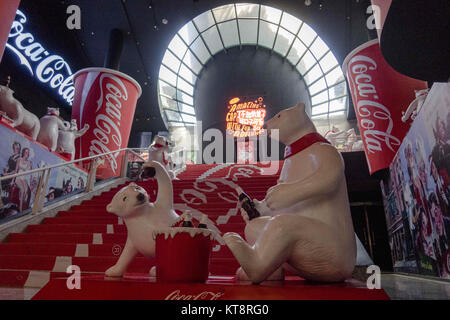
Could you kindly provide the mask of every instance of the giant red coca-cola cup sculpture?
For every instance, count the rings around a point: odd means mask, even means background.
[[[74,76],[75,94],[72,110],[72,119],[76,119],[82,128],[89,123],[89,130],[83,136],[76,140],[76,159],[109,152],[127,147],[137,100],[141,94],[141,87],[134,79],[118,71],[105,68],[89,68],[78,71]],[[97,168],[97,178],[103,179],[120,175],[124,152],[116,152],[106,157],[105,163]]]
[[[369,168],[371,174],[377,171],[388,167],[396,153],[404,137],[409,129],[410,125],[401,121],[402,113],[415,98],[415,90],[427,89],[426,82],[410,78],[399,73],[390,67],[383,57],[377,39],[368,42],[356,48],[344,59],[343,70],[348,82],[359,126]]]
[[[0,62],[2,59],[3,54],[8,38],[8,36],[11,30],[11,26],[14,20],[16,15],[16,11],[18,8],[20,0],[1,0],[0,3]]]

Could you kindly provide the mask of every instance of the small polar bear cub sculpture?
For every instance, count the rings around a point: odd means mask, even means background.
[[[254,283],[259,283],[267,279],[282,279],[283,270],[289,270],[308,280],[336,282],[350,278],[356,262],[356,241],[352,223],[345,179],[343,158],[333,146],[319,140],[312,140],[305,149],[301,149],[285,160],[278,184],[270,188],[262,202],[255,201],[257,209],[263,216],[248,221],[245,230],[246,241],[235,233],[226,233],[223,239],[241,265],[237,275],[241,279],[249,279]],[[282,111],[264,125],[267,130],[279,129],[279,141],[293,149],[292,144],[307,135],[317,137],[315,127],[307,114],[303,102],[296,106]]]
[[[150,145],[148,150],[149,154],[148,161],[156,161],[162,164],[166,169],[171,179],[175,179],[175,174],[171,169],[169,153],[169,143],[166,138],[162,136],[156,135],[154,142]]]
[[[168,227],[174,224],[179,218],[173,209],[173,194],[172,183],[168,174],[164,167],[160,163],[153,161],[144,163],[144,169],[148,172],[151,167],[158,184],[158,193],[156,201],[150,204],[148,194],[143,188],[133,183],[121,189],[113,198],[110,204],[107,205],[107,211],[122,217],[126,225],[128,233],[125,246],[116,264],[107,270],[104,275],[111,277],[121,277],[126,271],[129,265],[137,254],[140,253],[147,257],[154,257],[155,253],[155,242],[152,236],[154,230]]]
[[[77,121],[76,119],[72,119],[66,126],[70,126],[70,130],[63,130],[59,129],[58,133],[57,146],[57,152],[62,153],[71,153],[71,159],[69,160],[74,160],[75,152],[75,139],[79,138],[85,134],[89,128],[89,125],[86,123],[82,130],[78,130]]]
[[[58,128],[65,131],[70,130],[70,123],[62,120],[60,116],[59,108],[53,108],[49,107],[47,110],[47,114],[40,119],[40,129],[37,141],[48,147],[51,151],[55,151],[57,147],[58,135]]]

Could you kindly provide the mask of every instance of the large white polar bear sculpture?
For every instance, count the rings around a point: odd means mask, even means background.
[[[121,189],[113,198],[110,204],[107,205],[107,211],[122,217],[127,227],[128,234],[125,246],[116,264],[107,270],[104,275],[111,277],[121,277],[126,271],[128,266],[139,252],[146,257],[154,257],[155,253],[155,242],[153,239],[153,231],[168,227],[172,225],[177,221],[179,217],[173,209],[173,194],[172,183],[166,170],[160,163],[153,161],[145,163],[143,167],[146,172],[153,168],[153,176],[157,179],[158,187],[158,193],[156,202],[150,204],[148,194],[144,189],[133,183]]]
[[[53,108],[49,107],[47,110],[47,114],[40,119],[40,129],[37,141],[48,147],[51,151],[55,151],[57,147],[58,135],[58,130],[70,130],[70,123],[61,119],[60,116],[59,108]]]
[[[279,129],[279,140],[287,146],[284,165],[280,177],[279,183],[269,189],[264,200],[255,206],[261,214],[271,216],[262,216],[249,221],[245,229],[246,241],[235,233],[224,234],[224,240],[240,264],[244,274],[254,283],[259,283],[281,273],[280,270],[285,269],[296,272],[301,277],[310,280],[335,282],[350,278],[355,265],[356,255],[356,241],[351,217],[344,172],[344,163],[340,153],[318,134],[312,122],[306,113],[304,104],[300,103],[296,106],[282,111],[266,123],[264,127],[268,130]]]
[[[12,127],[13,127],[29,136],[35,140],[37,139],[40,129],[40,125],[39,118],[35,115],[24,108],[22,104],[16,99],[13,96],[14,91],[7,86],[0,85],[0,110],[6,113],[6,116],[13,120]]]

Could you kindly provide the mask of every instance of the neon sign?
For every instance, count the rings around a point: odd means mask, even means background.
[[[73,82],[73,78],[71,69],[66,61],[59,55],[50,54],[40,43],[36,42],[34,36],[30,33],[24,31],[24,25],[27,21],[25,14],[21,11],[17,9],[15,21],[13,22],[6,47],[19,58],[21,65],[24,65],[32,75],[36,77],[39,81],[46,84],[60,95],[68,104],[72,105],[75,90]]]
[[[266,105],[262,103],[264,98],[260,97],[253,101],[243,101],[239,98],[234,98],[229,101],[228,110],[226,117],[226,132],[236,137],[249,137],[258,135],[264,131],[262,128],[264,124],[264,119],[266,115]]]

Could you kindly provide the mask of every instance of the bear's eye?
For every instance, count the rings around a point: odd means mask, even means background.
[[[125,196],[123,199],[123,201],[126,201],[127,197]]]
[[[281,116],[281,114],[279,114],[277,118],[280,118]]]

